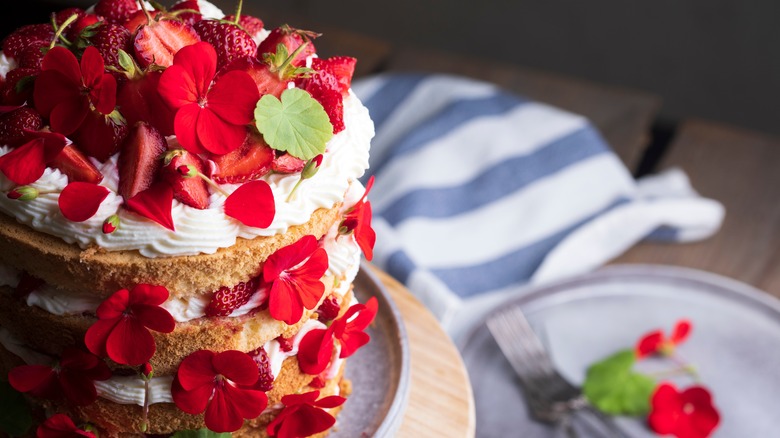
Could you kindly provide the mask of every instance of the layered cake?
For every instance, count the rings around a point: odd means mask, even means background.
[[[7,434],[46,437],[92,436],[111,437],[266,437],[324,436],[331,432],[353,389],[344,374],[346,360],[370,340],[365,331],[378,312],[376,298],[358,302],[351,286],[363,259],[371,260],[374,241],[368,195],[372,180],[362,184],[374,130],[367,110],[349,88],[357,60],[347,56],[319,57],[315,46],[322,35],[286,24],[268,29],[260,18],[241,13],[241,2],[230,16],[206,1],[182,1],[166,6],[131,0],[100,0],[88,9],[68,8],[52,13],[50,22],[21,26],[3,39],[0,67],[0,355],[5,396],[22,398],[29,407],[31,426],[0,424]]]

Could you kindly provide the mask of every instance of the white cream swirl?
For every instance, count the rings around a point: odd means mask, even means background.
[[[216,192],[211,194],[209,208],[202,210],[193,208],[174,200],[172,214],[176,230],[171,231],[146,218],[122,208],[122,197],[116,193],[117,174],[115,157],[100,166],[106,178],[100,184],[112,190],[94,216],[83,222],[73,222],[63,218],[58,206],[59,193],[67,184],[68,178],[58,170],[47,168],[43,176],[33,184],[42,194],[32,201],[17,201],[0,195],[0,210],[35,229],[58,237],[69,243],[85,248],[96,245],[109,251],[126,250],[137,250],[144,256],[152,258],[157,257],[214,253],[220,248],[232,246],[238,237],[249,239],[283,233],[291,226],[306,223],[318,208],[329,208],[341,201],[351,182],[362,176],[368,166],[370,142],[374,134],[374,127],[367,110],[352,92],[344,101],[344,117],[346,129],[333,137],[329,142],[319,170],[313,177],[302,182],[291,200],[285,202],[299,179],[299,174],[268,174],[263,178],[269,183],[276,201],[276,213],[272,224],[266,228],[249,227],[226,215],[223,210],[224,196]],[[106,235],[101,232],[103,221],[117,211],[120,218],[120,227],[114,232]],[[15,185],[0,174],[0,190],[7,192]],[[236,185],[222,185],[223,190],[230,193],[236,189]],[[4,146],[0,151],[0,155],[7,153],[10,149]]]

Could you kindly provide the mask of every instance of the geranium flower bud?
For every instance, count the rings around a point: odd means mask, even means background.
[[[119,226],[119,222],[120,222],[118,214],[113,214],[106,219],[103,224],[102,229],[103,234],[110,234],[117,230]]]
[[[19,186],[7,193],[8,198],[17,200],[26,201],[32,200],[37,198],[40,192],[35,188],[31,186]]]

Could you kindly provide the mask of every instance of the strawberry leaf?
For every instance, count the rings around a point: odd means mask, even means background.
[[[651,377],[633,371],[632,367],[636,361],[636,353],[631,349],[619,351],[603,360],[592,365],[588,369],[583,387],[583,391],[588,400],[604,413],[616,415],[646,415],[650,410],[650,400],[656,384]]]
[[[233,435],[230,433],[220,433],[214,432],[208,429],[200,429],[198,430],[189,430],[179,431],[172,435],[171,438],[229,438]]]
[[[274,149],[287,152],[303,160],[309,160],[324,152],[326,144],[333,135],[333,129],[328,116],[321,104],[314,99],[308,92],[295,88],[284,90],[281,96],[281,100],[270,94],[266,94],[258,101],[254,113],[256,127],[263,135],[266,142]]]

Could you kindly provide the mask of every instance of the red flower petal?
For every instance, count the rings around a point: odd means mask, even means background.
[[[317,375],[324,371],[330,361],[333,352],[334,344],[333,334],[331,329],[314,329],[305,334],[300,343],[297,357],[300,368],[304,373],[311,375]]]
[[[90,110],[88,99],[77,98],[79,99],[62,100],[58,105],[54,107],[49,117],[51,129],[64,135],[71,135],[83,124]]]
[[[24,130],[25,134],[31,138],[35,139],[38,138],[44,140],[44,159],[47,164],[56,158],[70,141],[61,133],[42,131],[38,131]]]
[[[227,387],[231,385],[226,385],[223,387],[217,387],[212,398],[206,408],[204,420],[208,429],[218,433],[233,432],[243,427],[244,419],[226,395]]]
[[[157,182],[147,189],[137,194],[126,201],[127,206],[137,213],[147,218],[152,220],[169,229],[175,232],[175,229],[171,214],[173,198],[173,190],[169,185],[162,182]]]
[[[217,155],[223,155],[236,149],[242,145],[247,135],[247,126],[228,123],[215,114],[209,107],[201,109],[197,121],[196,132],[199,143],[210,152]]]
[[[689,335],[692,328],[692,323],[688,320],[683,319],[677,322],[674,328],[670,339],[672,343],[676,345],[680,344],[687,339]]]
[[[317,407],[324,408],[334,408],[342,405],[346,400],[346,398],[339,396],[328,396],[316,401],[313,405]]]
[[[644,335],[637,344],[636,349],[637,357],[641,359],[656,353],[662,345],[664,341],[663,333],[659,330]]]
[[[171,333],[175,328],[175,320],[167,310],[156,305],[137,304],[132,306],[132,312],[135,318],[144,326],[149,329],[162,333]]]
[[[104,72],[104,61],[98,50],[93,46],[88,46],[83,52],[81,60],[81,72],[84,84],[90,91],[89,97],[90,101],[97,111],[103,114],[109,114],[114,110],[116,103],[116,95],[117,87],[115,78],[110,74]]]
[[[240,388],[230,385],[225,385],[224,390],[228,405],[235,409],[239,416],[246,419],[253,419],[259,416],[264,411],[267,406],[267,397],[264,391]]]
[[[372,210],[370,202],[365,202],[359,212],[358,223],[354,232],[356,241],[363,252],[365,257],[369,261],[371,261],[373,257],[373,249],[376,239],[376,234],[371,225],[372,215]]]
[[[286,406],[291,406],[303,404],[310,404],[315,402],[319,396],[319,392],[320,391],[316,390],[301,394],[289,394],[282,397],[282,403]]]
[[[154,354],[156,350],[156,346],[153,337],[147,328],[133,317],[121,318],[114,327],[106,340],[106,352],[109,358],[118,363],[133,366],[141,365],[149,360]]]
[[[180,378],[176,377],[172,385],[172,397],[177,407],[184,412],[194,415],[199,414],[205,410],[211,397],[214,392],[214,386],[211,384],[206,384],[195,387],[190,390],[185,390],[181,385]],[[212,374],[210,379],[213,384],[214,375]]]
[[[79,430],[72,420],[66,414],[55,414],[42,423],[38,428],[36,434],[37,438],[72,438],[75,436],[79,436],[78,432]],[[94,434],[89,433],[90,435],[81,435],[94,437]]]
[[[58,204],[61,212],[66,219],[75,222],[83,222],[95,215],[101,204],[108,195],[109,191],[106,187],[84,182],[71,182],[64,188],[59,197]]]
[[[170,107],[174,109],[178,109],[189,104],[197,103],[201,96],[201,91],[205,95],[206,88],[200,90],[194,81],[192,75],[188,72],[180,65],[174,64],[166,69],[160,77],[157,89],[159,94]]]
[[[30,184],[36,181],[43,175],[45,168],[45,152],[43,139],[34,139],[0,157],[0,171],[11,181],[19,185],[25,185]]]
[[[77,57],[69,50],[62,46],[56,46],[47,52],[42,61],[41,66],[41,71],[53,70],[58,72],[65,76],[66,79],[78,85],[81,80],[81,70]]]
[[[269,185],[265,181],[257,180],[243,184],[225,199],[224,208],[225,214],[238,220],[248,226],[263,228],[268,227],[272,222],[275,215],[275,204],[273,194]]]
[[[129,305],[138,304],[144,304],[154,306],[158,306],[164,303],[169,297],[169,291],[163,286],[147,284],[137,284],[133,289],[129,297],[128,302]]]
[[[99,305],[96,311],[98,318],[102,320],[122,317],[123,314],[130,305],[130,291],[126,289],[121,289],[113,294]]]
[[[174,129],[177,139],[184,149],[192,153],[199,154],[207,152],[205,148],[200,144],[196,130],[202,109],[198,104],[189,104],[180,108],[177,112],[174,121]]]
[[[178,51],[174,57],[173,63],[182,67],[183,69],[190,78],[190,83],[184,85],[190,88],[192,92],[200,98],[205,97],[208,89],[216,73],[217,59],[216,51],[211,44],[205,42],[201,42],[184,47]]]
[[[54,108],[62,102],[70,101],[74,101],[82,99],[80,92],[80,76],[73,79],[56,70],[47,70],[38,74],[33,91],[33,100],[36,108],[42,116],[49,117]]]
[[[295,324],[301,319],[303,312],[303,303],[301,302],[300,295],[291,282],[286,279],[278,279],[272,284],[269,295],[269,311],[271,316],[278,321],[282,321],[289,325]]]
[[[119,317],[114,319],[102,319],[97,321],[89,327],[85,335],[84,341],[89,351],[98,356],[102,357],[107,356],[106,347],[106,342],[114,327],[119,322]]]
[[[295,274],[293,277],[304,307],[311,310],[317,305],[325,290],[324,284],[320,280],[327,270],[328,266],[328,259],[327,252],[322,248],[317,248],[303,265],[290,272]]]
[[[251,386],[255,384],[259,376],[259,371],[257,365],[251,357],[246,353],[234,350],[229,350],[218,354],[211,360],[215,371],[220,374],[239,385]]]
[[[361,347],[370,341],[370,336],[363,332],[370,324],[374,319],[378,309],[378,303],[375,297],[371,297],[365,305],[357,304],[351,306],[345,314],[333,322],[332,326],[335,336],[341,343],[341,350],[340,357],[345,358],[350,356]],[[352,316],[358,314],[353,320]]]
[[[311,255],[317,247],[317,239],[311,235],[306,235],[294,243],[279,249],[266,260],[263,267],[263,276],[266,282],[270,282],[280,277],[282,273],[298,265]]]
[[[177,377],[183,389],[188,391],[213,383],[214,378],[217,373],[214,369],[212,362],[215,353],[208,350],[198,350],[186,357],[179,366],[177,373]]]
[[[310,436],[326,430],[335,425],[335,418],[330,414],[323,410],[307,404],[304,404],[284,409],[292,409],[292,413],[281,418],[278,422],[279,416],[267,426],[267,433],[272,436],[279,438],[296,438]]]
[[[78,370],[62,369],[59,374],[59,382],[66,398],[73,404],[77,406],[86,406],[92,404],[97,398],[97,392],[94,382],[83,374]]]
[[[54,384],[56,377],[54,371],[51,366],[37,365],[24,365],[13,368],[8,374],[8,380],[10,385],[19,392],[30,392],[47,388]]]
[[[249,74],[240,70],[233,70],[222,75],[213,85],[207,96],[207,107],[222,119],[234,125],[246,125],[252,122],[255,107],[260,97],[257,87]]]

